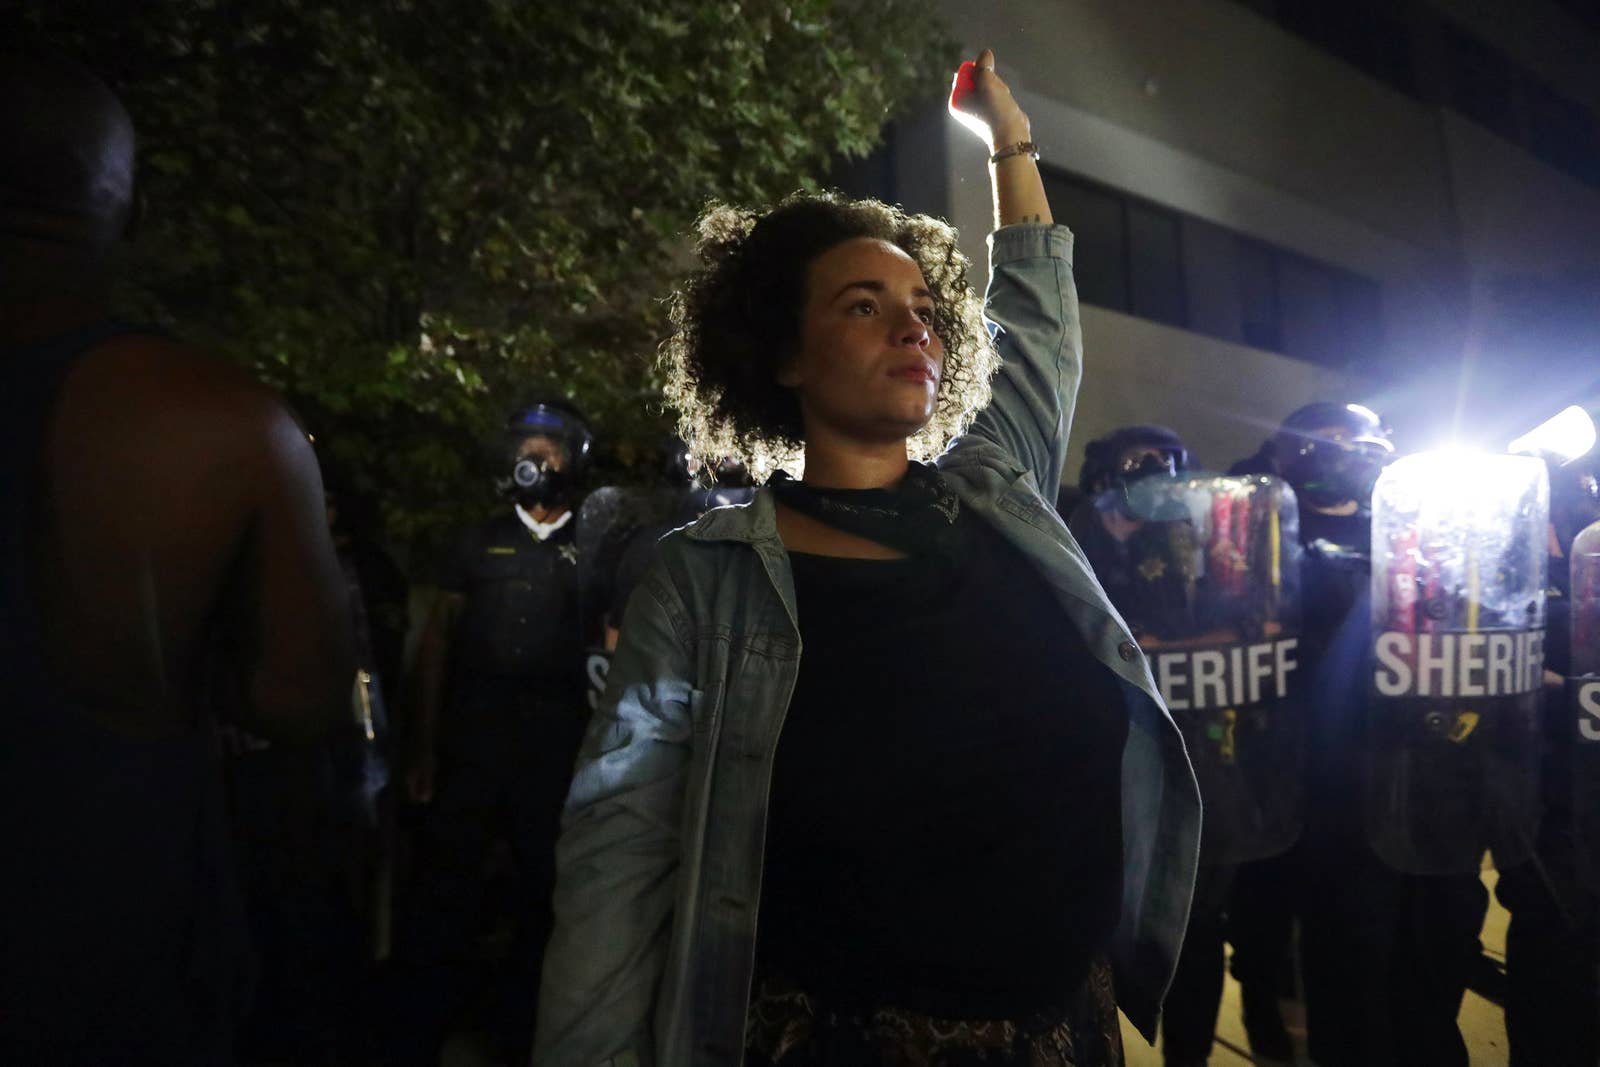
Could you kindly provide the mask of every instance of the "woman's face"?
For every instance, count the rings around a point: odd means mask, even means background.
[[[808,268],[799,342],[795,355],[779,374],[779,383],[797,390],[807,439],[822,431],[851,440],[877,444],[901,440],[919,431],[933,415],[944,355],[943,343],[932,331],[935,303],[917,263],[900,248],[879,239],[857,238],[841,243],[818,256]]]

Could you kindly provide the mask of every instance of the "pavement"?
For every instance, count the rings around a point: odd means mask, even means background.
[[[1509,1059],[1503,1009],[1468,990],[1457,1020],[1469,1053],[1471,1067],[1508,1067]],[[1239,985],[1230,974],[1226,978],[1214,1045],[1208,1067],[1244,1067],[1254,1064],[1264,1067],[1279,1067],[1283,1061],[1251,1058],[1242,1021]],[[1483,880],[1490,893],[1490,904],[1481,937],[1486,954],[1504,963],[1505,937],[1509,914],[1492,895],[1497,873],[1491,868],[1484,869]],[[1149,1046],[1124,1018],[1122,1028],[1126,1067],[1164,1067],[1160,1049]],[[1297,1003],[1284,1002],[1286,1024],[1299,1052],[1293,1067],[1314,1067],[1306,1054],[1303,1012]]]

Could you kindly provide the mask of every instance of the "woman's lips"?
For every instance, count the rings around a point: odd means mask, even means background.
[[[937,382],[936,375],[932,368],[925,366],[909,366],[894,369],[890,373],[890,377],[902,378],[914,381],[929,383]]]

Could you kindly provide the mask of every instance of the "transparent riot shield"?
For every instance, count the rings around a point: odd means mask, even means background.
[[[594,710],[604,690],[611,655],[606,638],[620,626],[623,602],[649,563],[655,542],[672,529],[691,522],[711,508],[748,503],[755,490],[747,488],[642,488],[607,486],[589,493],[579,509],[575,536],[579,554],[582,623],[585,643],[585,673],[588,705]]]
[[[1583,530],[1575,540],[1570,554],[1571,596],[1571,674],[1568,681],[1569,707],[1573,717],[1573,818],[1578,878],[1592,890],[1600,892],[1600,522]]]
[[[614,618],[618,572],[630,544],[643,531],[668,529],[681,492],[675,489],[605,486],[588,493],[578,511],[575,538],[579,555],[580,610],[585,652],[586,699],[592,711],[603,691],[609,662],[607,632],[621,621]]]
[[[1421,874],[1476,873],[1488,848],[1502,869],[1530,856],[1537,819],[1540,690],[1543,684],[1548,486],[1543,462],[1523,457],[1436,452],[1404,457],[1385,470],[1374,491],[1372,525],[1372,668],[1365,756],[1365,824],[1379,858],[1398,870]]]
[[[1196,476],[1147,478],[1082,504],[1071,526],[1116,607],[1138,635],[1164,697],[1185,738],[1200,787],[1204,812],[1201,862],[1229,865],[1285,852],[1298,837],[1302,816],[1304,719],[1297,709],[1300,551],[1295,498],[1287,485],[1270,476]]]

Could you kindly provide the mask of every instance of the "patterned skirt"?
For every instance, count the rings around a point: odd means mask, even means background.
[[[759,975],[747,1017],[745,1067],[1122,1067],[1123,1055],[1111,969],[1104,955],[1095,958],[1084,984],[1065,1008],[1015,1020],[969,1020],[936,1018],[896,1007],[881,1007],[864,1012],[837,1012],[777,975]]]

